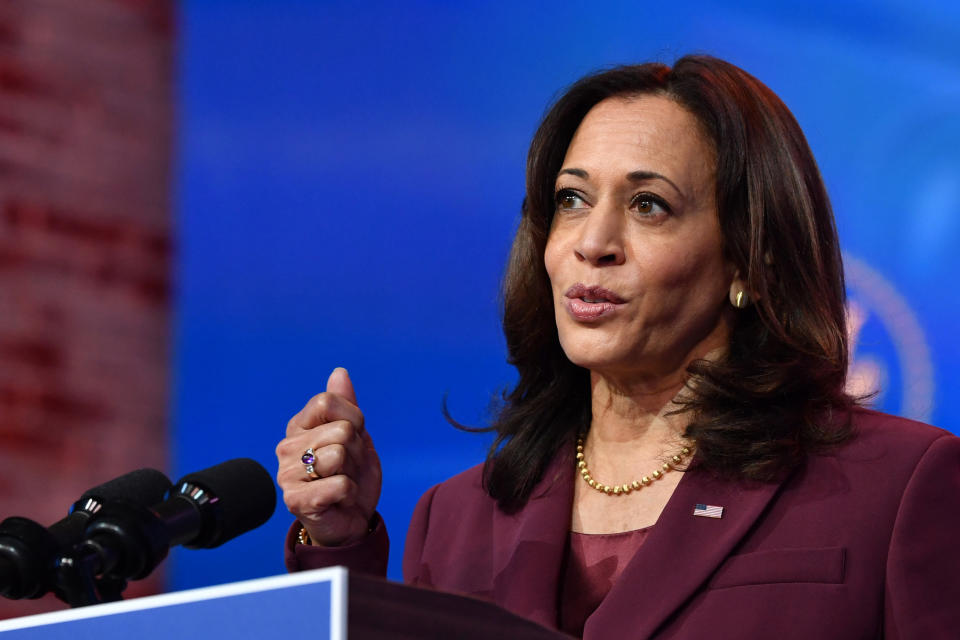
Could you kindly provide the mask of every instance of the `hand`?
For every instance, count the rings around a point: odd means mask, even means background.
[[[345,368],[335,368],[327,382],[326,391],[315,396],[288,422],[286,436],[276,448],[279,465],[277,479],[287,507],[304,527],[314,544],[325,546],[345,545],[360,540],[366,535],[380,495],[382,475],[379,459],[370,436],[364,427],[363,415],[357,405],[352,383]],[[315,456],[315,473],[309,476],[300,458],[308,448],[312,448]]]

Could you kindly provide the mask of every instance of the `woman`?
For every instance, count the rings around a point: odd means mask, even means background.
[[[527,197],[505,277],[504,324],[510,359],[521,375],[492,425],[498,436],[486,462],[431,489],[420,499],[408,533],[403,565],[406,581],[486,597],[520,615],[585,638],[954,637],[960,627],[960,555],[953,545],[960,521],[960,440],[938,429],[858,408],[844,390],[848,357],[841,258],[829,201],[803,133],[780,99],[752,76],[717,58],[688,55],[670,68],[658,63],[619,68],[579,80],[551,109],[534,138],[528,160]],[[277,452],[286,504],[297,519],[288,540],[287,559],[291,570],[338,564],[383,574],[387,550],[386,530],[375,514],[380,485],[379,464],[347,374],[338,368],[320,394],[292,419]]]

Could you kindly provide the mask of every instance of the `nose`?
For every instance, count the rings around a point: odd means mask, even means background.
[[[583,222],[580,228],[580,233],[575,246],[575,252],[578,259],[589,263],[595,266],[603,266],[623,264],[626,256],[623,239],[624,227],[624,218],[621,212],[612,206],[595,206]]]

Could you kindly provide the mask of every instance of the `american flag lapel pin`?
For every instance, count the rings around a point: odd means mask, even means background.
[[[699,503],[694,506],[693,515],[697,516],[713,518],[722,518],[723,510],[723,506],[700,504]]]

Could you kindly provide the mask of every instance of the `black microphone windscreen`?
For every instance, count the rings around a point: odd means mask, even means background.
[[[194,546],[209,548],[217,546],[266,522],[272,515],[276,506],[276,491],[272,476],[257,461],[247,458],[229,460],[209,468],[186,475],[176,483],[174,487],[182,487],[185,483],[198,486],[217,497],[221,521],[220,531],[213,540],[199,541]]]
[[[49,531],[59,545],[65,549],[69,548],[81,539],[88,521],[106,503],[118,501],[130,502],[144,506],[155,504],[161,500],[172,485],[167,476],[157,470],[145,468],[136,470],[92,488],[83,493],[79,500],[74,503],[70,515],[49,526]]]
[[[83,494],[78,502],[78,506],[92,498],[100,502],[120,500],[132,501],[142,505],[153,505],[163,500],[165,495],[172,485],[169,479],[161,472],[154,469],[144,468],[131,472],[90,489]]]

